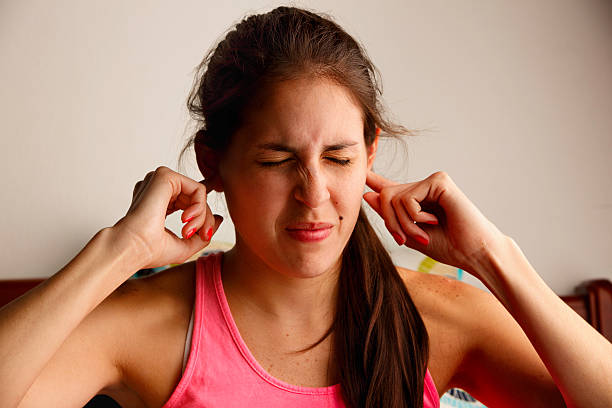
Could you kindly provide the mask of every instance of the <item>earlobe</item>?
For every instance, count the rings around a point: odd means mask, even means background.
[[[202,174],[207,181],[206,184],[211,187],[214,191],[223,192],[223,185],[219,173],[219,164],[220,160],[219,153],[203,143],[195,142],[194,144],[196,155],[197,164]]]

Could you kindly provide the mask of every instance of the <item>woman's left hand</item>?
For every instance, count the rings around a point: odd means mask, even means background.
[[[383,219],[387,228],[392,234],[399,245],[406,245],[442,263],[459,267],[483,279],[475,273],[477,264],[490,250],[503,242],[507,237],[499,231],[497,227],[487,219],[456,185],[446,172],[437,172],[421,181],[403,184],[396,183],[370,171],[367,176],[366,184],[374,191],[363,194],[364,199]]]

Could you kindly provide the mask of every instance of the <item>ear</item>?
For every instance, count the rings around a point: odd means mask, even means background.
[[[220,154],[202,142],[195,142],[194,145],[198,167],[206,180],[206,185],[210,187],[213,191],[222,192],[223,190],[223,185],[219,173]]]
[[[367,166],[368,170],[371,170],[375,159],[379,137],[378,136],[378,131],[372,144],[368,147],[367,148]]]

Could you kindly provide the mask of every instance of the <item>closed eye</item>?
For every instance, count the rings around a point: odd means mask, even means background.
[[[286,159],[281,161],[265,162],[259,162],[259,164],[266,167],[270,167],[282,165],[282,164],[291,160],[293,160],[289,158]]]
[[[351,160],[349,159],[341,159],[330,157],[326,157],[326,159],[340,165],[344,165],[343,166],[350,164]]]
[[[259,164],[265,167],[270,167],[279,166],[283,164],[292,160],[294,160],[290,158],[287,158],[287,159],[279,161],[259,162]],[[340,159],[332,157],[325,157],[325,159],[334,163],[344,166],[348,165],[352,162],[351,161],[350,159]]]

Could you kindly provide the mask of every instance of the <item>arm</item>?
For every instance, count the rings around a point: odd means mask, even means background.
[[[564,303],[540,278],[513,241],[496,228],[463,193],[446,173],[438,171],[422,181],[403,184],[395,183],[370,171],[366,182],[375,191],[364,194],[364,199],[385,221],[386,228],[394,235],[399,245],[406,245],[442,263],[456,266],[473,274],[490,289],[518,324],[522,330],[489,327],[477,331],[476,351],[480,352],[481,370],[470,370],[481,378],[473,382],[481,384],[480,394],[499,392],[488,378],[495,376],[506,378],[515,377],[514,384],[525,383],[539,377],[541,386],[529,387],[535,394],[529,403],[537,404],[549,396],[550,377],[544,378],[537,364],[525,364],[521,369],[517,363],[492,364],[504,360],[503,356],[509,352],[503,346],[512,345],[510,353],[518,351],[517,357],[526,356],[527,345],[522,339],[526,336],[539,356],[568,406],[585,408],[612,406],[612,396],[609,392],[612,386],[612,345]],[[466,330],[475,327],[472,323],[480,317],[487,318],[480,311],[472,310],[475,317],[466,323]],[[491,346],[487,336],[492,333],[497,334],[498,347]],[[502,319],[506,328],[510,328],[509,317],[496,312]],[[484,311],[496,309],[493,305],[488,305]],[[489,389],[482,389],[482,384],[488,385]]]
[[[111,228],[106,228],[99,232],[69,264],[42,284],[0,309],[0,407],[16,407],[22,402],[27,406],[42,406],[36,391],[50,391],[66,405],[77,404],[83,396],[120,382],[122,373],[110,355],[115,338],[122,330],[112,333],[105,323],[117,324],[118,303],[113,300],[102,302],[138,269],[185,262],[188,258],[209,243],[209,231],[216,231],[222,219],[219,215],[215,218],[206,202],[206,190],[204,185],[164,167],[160,167],[136,184],[131,205],[126,215]],[[165,228],[165,217],[178,209],[183,210],[182,218],[187,222],[182,228],[183,240]],[[83,381],[83,389],[74,386]],[[85,358],[91,365],[82,363]]]
[[[510,237],[497,245],[486,247],[476,259],[475,271],[469,271],[481,277],[483,282],[504,306],[520,326],[539,355],[569,407],[612,407],[612,344],[562,301],[544,282],[529,263],[520,249]]]
[[[138,269],[137,254],[130,252],[131,248],[117,241],[110,228],[100,230],[76,257],[56,274],[24,295],[0,309],[0,405],[4,407],[13,407],[18,405],[37,378],[54,355],[71,334],[81,323],[105,298]],[[89,371],[86,383],[94,388],[82,390],[86,392],[97,391],[116,380],[117,373],[111,365],[98,360],[96,366],[101,368],[100,372]]]

